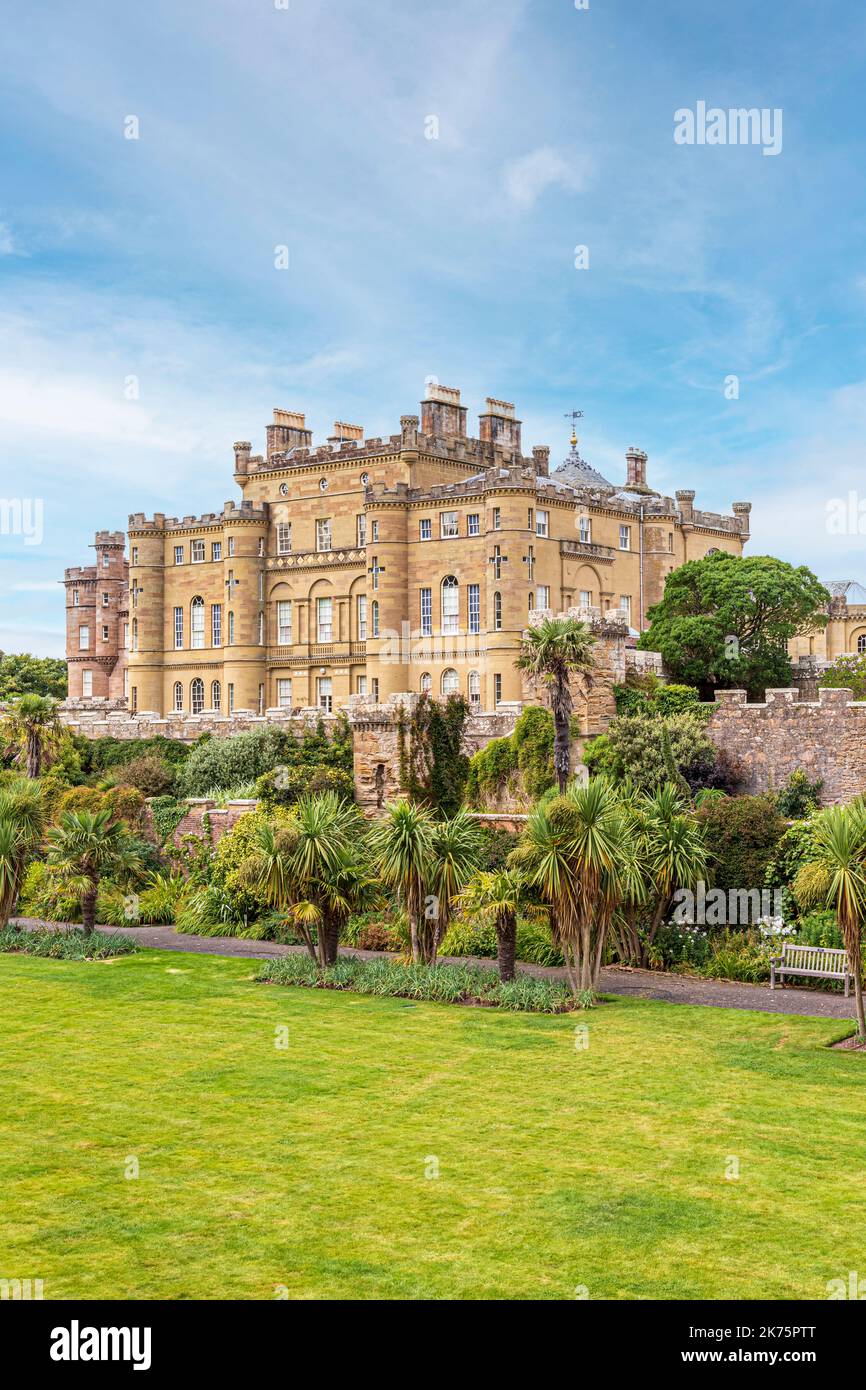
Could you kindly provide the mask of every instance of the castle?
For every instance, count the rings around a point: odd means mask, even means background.
[[[303,414],[276,408],[266,431],[266,454],[254,454],[250,442],[235,443],[233,473],[241,498],[201,517],[129,516],[127,558],[123,532],[96,532],[96,564],[65,570],[69,699],[125,702],[131,713],[199,715],[342,708],[356,695],[381,704],[398,692],[463,693],[476,712],[521,700],[522,683],[513,663],[531,612],[574,609],[596,619],[615,610],[636,639],[671,570],[716,548],[739,555],[749,536],[749,502],[734,502],[731,516],[697,510],[691,489],[661,496],[646,481],[647,454],[629,448],[624,483],[610,482],[581,458],[574,436],[567,456],[552,473],[548,446],[522,454],[521,423],[512,404],[488,397],[475,438],[467,435],[467,413],[458,389],[429,385],[419,415],[403,415],[397,435],[366,439],[362,427],[338,422],[326,444],[315,448]]]

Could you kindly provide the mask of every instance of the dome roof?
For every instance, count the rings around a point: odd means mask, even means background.
[[[615,490],[615,486],[582,458],[574,445],[566,458],[551,475],[554,481],[574,487]]]

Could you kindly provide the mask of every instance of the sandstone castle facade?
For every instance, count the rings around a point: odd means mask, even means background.
[[[647,484],[645,452],[628,449],[624,483],[611,483],[581,458],[575,438],[566,459],[552,472],[547,446],[522,453],[521,424],[511,403],[488,398],[475,438],[467,434],[467,410],[455,389],[431,385],[417,415],[402,416],[399,434],[365,439],[363,428],[338,422],[328,443],[315,448],[303,414],[278,409],[266,430],[266,453],[253,455],[250,442],[235,443],[233,473],[241,497],[202,517],[129,516],[127,556],[123,532],[97,532],[95,565],[65,570],[70,700],[125,700],[131,713],[197,715],[341,708],[355,695],[380,704],[398,692],[462,693],[478,712],[522,699],[521,679],[513,664],[530,612],[575,609],[594,619],[615,610],[636,635],[671,570],[716,548],[740,554],[749,534],[750,503],[734,502],[731,516],[697,510],[691,489],[664,497]]]

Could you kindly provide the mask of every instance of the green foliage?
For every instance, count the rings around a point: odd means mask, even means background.
[[[842,948],[844,944],[834,909],[826,908],[808,913],[801,918],[797,928],[796,940],[804,944],[829,948]]]
[[[18,899],[17,909],[18,915],[56,922],[80,922],[81,910],[78,896],[56,876],[50,873],[44,861],[38,860],[31,863],[25,873]]]
[[[408,715],[402,708],[399,714],[398,741],[400,785],[410,798],[429,808],[438,816],[445,818],[455,815],[463,803],[470,762],[462,750],[463,729],[469,712],[469,705],[462,695],[452,695],[443,701],[434,700],[422,693]]]
[[[639,673],[630,670],[627,674],[626,683],[614,687],[614,697],[617,714],[669,715],[686,712],[702,715],[705,719],[709,717],[709,710],[700,705],[700,693],[694,686],[679,684],[665,684],[654,672]]]
[[[150,813],[152,826],[159,844],[164,844],[173,834],[189,809],[185,802],[179,801],[171,795],[164,795],[154,798],[150,803]]]
[[[803,769],[797,769],[790,776],[785,786],[776,794],[776,804],[780,815],[789,820],[805,819],[818,807],[820,795],[823,785],[822,779],[811,782]]]
[[[682,565],[667,576],[663,599],[649,611],[650,625],[638,641],[641,648],[660,652],[673,679],[704,688],[744,687],[754,696],[761,697],[767,686],[789,686],[791,669],[787,649],[789,641],[798,634],[818,630],[826,626],[829,595],[810,570],[766,556],[735,556],[722,551]]]
[[[712,858],[712,873],[714,885],[725,890],[761,888],[765,883],[767,870],[786,828],[771,796],[744,796],[722,800],[714,799],[705,802],[696,810],[696,817],[704,832],[705,841]]]
[[[387,960],[366,961],[347,957],[340,958],[334,966],[322,971],[306,955],[294,954],[264,963],[257,980],[267,983],[351,991],[363,994],[459,1004],[488,1004],[514,1011],[560,1013],[589,1005],[589,1000],[575,1000],[568,989],[558,981],[539,980],[523,974],[505,986],[494,971],[482,968],[453,965],[428,966],[421,964],[404,965]]]
[[[97,775],[110,769],[125,765],[143,756],[153,755],[176,768],[188,758],[191,750],[190,745],[182,741],[159,736],[146,739],[118,739],[111,737],[104,737],[93,740],[74,735],[74,740],[85,775]]]
[[[86,811],[97,812],[106,808],[110,813],[112,821],[125,821],[131,830],[140,830],[144,820],[144,794],[135,788],[121,784],[104,791],[88,786],[80,786],[71,788],[59,797],[57,805],[58,816],[69,811]]]
[[[263,895],[247,876],[245,866],[257,851],[260,828],[275,822],[285,823],[285,812],[264,813],[261,809],[244,814],[218,841],[209,865],[209,886],[216,890],[218,897],[206,899],[207,910],[217,909],[219,916],[215,919],[225,926],[246,926],[257,919],[268,908]]]
[[[242,783],[250,783],[277,768],[331,768],[352,774],[352,751],[351,730],[343,719],[337,722],[333,739],[329,739],[322,722],[306,730],[299,740],[292,733],[278,728],[265,728],[224,738],[205,738],[197,743],[177,776],[177,793],[183,796],[205,796],[215,788],[235,787]]]
[[[832,665],[819,677],[818,686],[826,688],[851,688],[854,701],[866,700],[866,653],[859,653],[855,655],[838,656]]]
[[[440,954],[445,957],[465,957],[497,958],[497,937],[493,922],[471,922],[464,918],[455,918],[451,923],[440,947]],[[518,919],[517,932],[516,958],[519,962],[544,966],[561,966],[563,962],[562,950],[552,942],[549,927],[540,922]]]
[[[40,658],[27,653],[10,654],[0,657],[0,701],[10,700],[25,694],[34,694],[63,700],[67,693],[67,670],[65,660],[50,657]]]
[[[495,802],[499,794],[511,782],[513,786],[519,779],[519,789],[529,801],[534,801],[556,782],[553,763],[554,729],[553,715],[548,709],[530,706],[522,712],[510,737],[493,740],[471,757],[465,797],[469,805],[480,806]]]
[[[510,831],[502,827],[487,824],[482,822],[479,826],[479,871],[491,871],[505,866],[508,856],[518,843],[520,833]]]
[[[770,889],[782,889],[782,913],[786,921],[795,921],[799,915],[799,909],[791,889],[804,863],[817,859],[818,853],[815,837],[816,825],[814,817],[803,821],[797,821],[786,829],[778,841],[765,871],[764,886]]]
[[[294,767],[284,766],[262,774],[255,783],[255,794],[266,809],[279,806],[288,807],[296,803],[301,797],[330,791],[349,801],[354,800],[354,782],[352,774],[339,767],[320,765],[299,765]]]
[[[147,798],[167,795],[172,789],[175,779],[175,768],[155,753],[146,753],[116,768],[115,773],[116,783],[136,788]]]
[[[583,747],[583,761],[591,776],[607,776],[614,777],[624,775],[617,772],[618,758],[608,734],[601,734],[592,738]]]
[[[681,775],[692,790],[715,785],[725,781],[725,774],[719,764],[717,751],[708,734],[701,716],[684,712],[673,715],[648,718],[643,715],[621,715],[612,721],[607,732],[587,745],[585,759],[592,772],[608,771],[617,779],[628,777],[642,790],[650,790],[671,779],[672,772]],[[598,747],[601,738],[607,738],[607,743]]]
[[[138,919],[141,923],[170,924],[174,923],[179,906],[187,890],[187,882],[182,876],[157,873],[150,876],[147,887],[138,896]]]
[[[0,952],[15,952],[38,957],[68,960],[100,960],[134,953],[138,948],[135,942],[128,937],[94,931],[86,935],[79,931],[33,930],[16,930],[8,927],[0,933]]]

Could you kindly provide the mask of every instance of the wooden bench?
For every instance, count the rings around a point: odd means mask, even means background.
[[[846,951],[842,948],[828,948],[783,942],[781,956],[772,958],[770,988],[775,989],[777,971],[779,976],[796,975],[844,981],[844,995],[848,998],[851,978]]]

